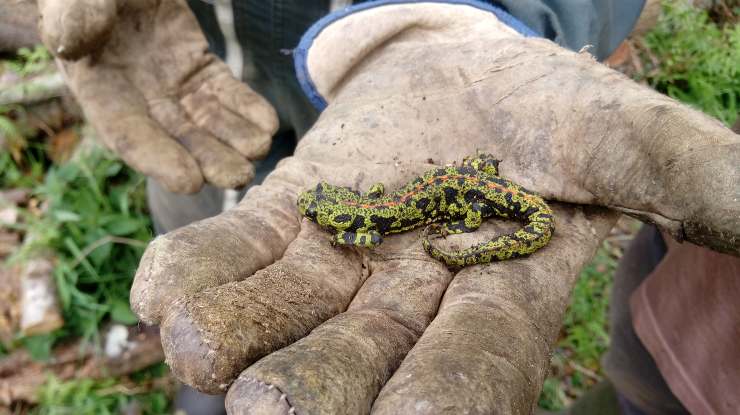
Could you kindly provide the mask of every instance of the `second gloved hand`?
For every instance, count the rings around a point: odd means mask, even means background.
[[[234,188],[248,184],[254,176],[254,169],[250,161],[264,157],[269,150],[272,136],[278,125],[277,115],[268,102],[232,76],[227,65],[207,50],[208,46],[195,18],[184,0],[161,1],[83,0],[63,1],[39,0],[42,38],[47,46],[57,56],[71,89],[81,105],[89,122],[95,127],[105,144],[135,169],[154,178],[170,191],[181,193],[195,193],[205,181],[221,188]]]

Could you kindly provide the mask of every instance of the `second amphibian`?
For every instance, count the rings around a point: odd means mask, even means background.
[[[498,175],[498,161],[491,156],[482,154],[464,160],[461,166],[440,167],[429,171],[392,193],[385,193],[382,183],[374,184],[366,194],[343,187],[322,183],[300,195],[298,201],[300,213],[333,234],[332,243],[373,248],[381,243],[384,235],[403,232],[422,226],[431,224],[424,233],[423,246],[432,257],[452,267],[459,267],[528,255],[547,244],[554,231],[553,212],[541,197]],[[447,252],[433,246],[429,240],[430,233],[443,235],[476,231],[484,219],[493,216],[515,219],[526,224],[521,229],[459,251]]]

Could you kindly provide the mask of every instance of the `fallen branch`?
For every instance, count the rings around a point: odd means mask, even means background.
[[[5,86],[0,90],[0,105],[8,105],[17,104],[26,105],[41,102],[53,98],[61,97],[67,93],[67,88],[63,76],[59,71],[54,71],[25,79],[11,85]]]
[[[130,327],[116,325],[111,327],[106,336],[105,353],[86,343],[76,342],[60,346],[55,349],[50,360],[45,362],[34,361],[26,350],[20,350],[0,360],[0,405],[7,405],[20,401],[31,403],[36,403],[38,388],[44,384],[51,375],[63,380],[86,378],[94,378],[117,377],[137,371],[162,361],[164,357],[161,348],[158,329]],[[116,354],[109,354],[115,350]]]

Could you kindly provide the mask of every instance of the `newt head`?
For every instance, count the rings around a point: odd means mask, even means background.
[[[342,226],[334,219],[338,215],[342,216],[342,202],[345,201],[358,199],[362,196],[357,192],[345,187],[336,186],[323,182],[319,182],[314,189],[308,190],[300,194],[297,201],[299,212],[310,220],[322,226],[338,230]]]
[[[300,214],[317,223],[318,212],[317,211],[317,203],[315,194],[313,190],[309,190],[300,194],[298,198],[298,207]]]

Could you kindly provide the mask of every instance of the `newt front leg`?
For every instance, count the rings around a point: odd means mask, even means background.
[[[369,199],[377,199],[384,195],[385,191],[385,189],[383,183],[378,182],[378,183],[373,184],[369,189],[366,195]]]
[[[373,230],[361,232],[356,232],[339,231],[334,234],[331,241],[333,245],[351,245],[359,247],[370,248],[376,247],[382,243],[383,239],[380,233]]]

